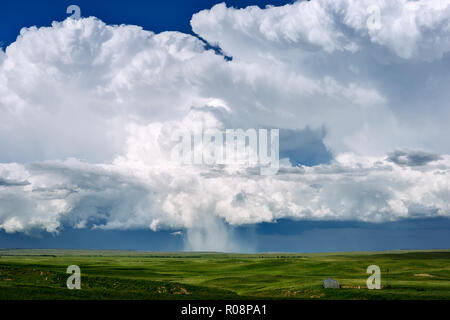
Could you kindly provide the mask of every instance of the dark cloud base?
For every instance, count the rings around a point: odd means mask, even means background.
[[[306,252],[361,251],[374,251],[408,249],[443,249],[450,248],[450,218],[430,218],[428,219],[414,219],[380,224],[357,222],[301,221],[281,220],[276,223],[267,223],[235,228],[233,232],[235,239],[243,243],[253,243],[257,252]],[[43,233],[39,235],[31,236],[20,233],[9,234],[0,231],[0,248],[42,248],[65,249],[108,249],[131,250],[168,251],[180,251],[184,249],[183,235],[173,235],[171,231],[163,231],[155,232],[148,230],[131,231],[75,229],[66,229],[58,235]]]

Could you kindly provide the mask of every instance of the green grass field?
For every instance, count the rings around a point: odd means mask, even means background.
[[[113,251],[43,250],[0,250],[0,300],[11,299],[281,299],[450,299],[450,250],[428,251],[404,251],[368,253],[298,254],[251,254],[179,253],[165,253]],[[382,290],[368,290],[366,286],[366,267],[373,264],[378,265],[382,271]],[[65,282],[69,276],[66,272],[67,265],[78,265],[81,269],[81,290],[68,290]],[[338,280],[343,288],[337,289],[322,289],[322,280],[328,277]]]

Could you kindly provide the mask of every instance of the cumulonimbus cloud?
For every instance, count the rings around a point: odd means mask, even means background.
[[[1,181],[16,181],[0,187],[2,202],[0,227],[9,232],[24,231],[35,228],[42,228],[53,233],[63,226],[114,229],[197,229],[200,223],[214,227],[217,221],[224,221],[231,226],[275,221],[282,218],[317,220],[355,220],[373,222],[391,221],[404,218],[446,216],[450,215],[449,201],[450,197],[450,156],[430,159],[426,163],[409,165],[393,162],[391,157],[367,157],[350,154],[341,154],[329,164],[293,167],[286,160],[276,176],[262,176],[244,167],[229,171],[225,166],[192,166],[170,161],[170,149],[165,148],[172,138],[166,132],[167,128],[160,124],[151,124],[143,127],[134,127],[129,130],[135,133],[129,137],[126,155],[118,157],[110,164],[91,164],[74,159],[30,164],[4,164],[0,166]],[[195,115],[196,120],[202,119],[202,115]]]
[[[0,53],[0,228],[8,232],[29,232],[36,229],[56,232],[64,227],[119,229],[186,229],[191,248],[202,248],[205,238],[222,235],[222,245],[205,248],[226,250],[226,226],[269,222],[284,218],[317,220],[354,220],[377,222],[416,217],[450,216],[450,207],[448,121],[450,117],[448,68],[450,1],[379,1],[380,27],[372,30],[368,24],[367,2],[317,0],[278,7],[234,9],[222,4],[194,15],[191,22],[194,32],[210,43],[219,45],[231,60],[207,49],[197,37],[176,32],[153,33],[136,26],[110,26],[93,17],[53,23],[51,27],[23,29],[17,40]],[[284,155],[295,159],[283,159],[278,175],[264,177],[244,168],[181,165],[170,161],[171,132],[180,126],[194,130],[201,128],[279,128],[288,132]],[[301,134],[310,137],[302,139],[302,150],[308,153],[308,141],[314,141],[324,156],[305,167],[293,160],[309,158],[295,155],[296,138]]]

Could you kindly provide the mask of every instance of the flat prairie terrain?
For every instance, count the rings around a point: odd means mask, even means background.
[[[118,251],[66,250],[0,250],[0,300],[17,299],[203,299],[450,299],[450,250],[373,252],[316,254],[288,254],[282,253],[260,254],[182,253],[166,253]],[[369,276],[366,272],[367,267],[374,264],[381,268],[382,290],[367,290],[366,281]],[[65,272],[69,265],[78,265],[81,270],[81,290],[68,290],[65,284],[70,275]],[[322,289],[322,280],[329,277],[338,280],[341,285],[340,289]]]

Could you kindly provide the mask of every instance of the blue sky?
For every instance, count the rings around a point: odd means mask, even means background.
[[[57,1],[47,0],[34,1],[26,0],[21,2],[9,1],[3,2],[0,14],[1,21],[0,40],[3,45],[7,45],[15,40],[21,28],[32,26],[48,26],[53,21],[61,21],[67,17],[66,11],[67,7],[74,4],[81,7],[81,17],[95,16],[110,24],[134,24],[155,32],[170,31],[178,31],[191,34],[192,30],[189,21],[193,14],[201,10],[210,8],[214,5],[224,1],[210,1],[206,0],[192,1],[145,1],[141,0],[119,1],[115,0],[109,1],[71,1],[61,0]],[[283,5],[291,2],[278,0],[270,1],[235,1],[227,1],[228,5],[238,8],[245,7],[249,5],[257,5],[263,7],[269,4],[274,5]]]
[[[448,20],[444,2],[440,5],[419,1],[413,5],[401,0],[379,2],[380,25],[366,24],[371,14],[364,3],[352,6],[346,1],[316,0],[314,4],[289,1],[227,1],[225,5],[216,5],[222,1],[46,1],[3,2],[0,12],[0,154],[0,248],[61,248],[130,249],[159,251],[202,250],[259,252],[271,251],[312,252],[450,248],[450,147],[448,123],[450,119],[449,66]],[[195,129],[199,125],[210,128],[280,128],[280,170],[275,177],[258,177],[242,169],[179,167],[167,163],[168,132],[180,125]],[[83,19],[76,21],[67,20],[66,7],[72,4],[80,6]],[[207,49],[218,45],[228,58]],[[139,26],[155,35],[127,26],[121,29],[119,24]],[[25,32],[17,39],[21,28],[34,26]]]

